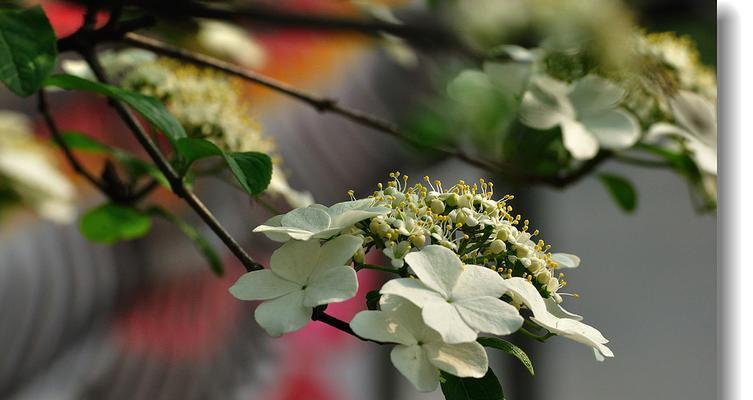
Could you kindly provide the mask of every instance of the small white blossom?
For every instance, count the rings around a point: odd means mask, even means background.
[[[241,300],[265,300],[255,310],[255,319],[270,335],[276,337],[302,328],[311,318],[313,307],[330,303],[344,301],[353,297],[357,293],[358,283],[355,270],[346,264],[362,245],[362,240],[354,236],[343,235],[320,246],[318,240],[288,242],[273,253],[270,262],[270,268],[244,274],[229,290],[232,295]]]
[[[256,68],[263,66],[267,58],[265,50],[258,42],[254,40],[249,32],[237,26],[223,22],[208,20],[199,20],[199,28],[196,37],[198,43],[213,55],[231,60],[247,67]]]
[[[638,141],[640,134],[640,127],[635,117],[617,106],[625,93],[623,89],[604,79],[594,75],[588,75],[569,85],[540,73],[532,79],[529,89],[524,95],[521,105],[521,119],[524,124],[536,129],[546,130],[561,127],[564,146],[574,158],[581,160],[591,159],[596,155],[600,147],[613,150],[627,149]]]
[[[379,293],[402,297],[421,308],[424,322],[437,331],[446,343],[461,343],[474,341],[480,332],[502,335],[508,335],[518,330],[524,321],[515,308],[499,299],[507,290],[504,279],[495,271],[485,267],[463,264],[454,252],[442,246],[430,245],[420,251],[408,254],[405,258],[411,268],[419,279],[404,278],[391,280],[382,287]]]
[[[533,314],[532,320],[552,333],[592,347],[595,351],[596,358],[601,360],[605,357],[613,357],[612,351],[604,345],[609,342],[598,330],[579,321],[579,316],[567,312],[559,307],[555,307],[556,303],[552,301],[549,305],[541,296],[537,289],[526,279],[516,277],[504,280],[515,302],[524,304]]]
[[[488,368],[488,359],[484,348],[475,341],[458,344],[447,344],[437,332],[422,322],[420,309],[414,305],[395,296],[382,296],[380,303],[381,311],[362,311],[355,316],[350,324],[355,333],[369,339],[397,344],[391,352],[391,362],[419,391],[432,391],[438,386],[440,369],[459,377],[470,377],[479,378],[484,376]]]
[[[255,228],[253,232],[261,232],[274,241],[282,242],[292,239],[298,240],[319,239],[327,239],[341,232],[352,225],[365,219],[388,213],[388,208],[375,206],[373,199],[361,199],[363,200],[350,201],[338,203],[329,208],[318,204],[293,210],[283,215],[279,215],[271,218],[262,225]]]

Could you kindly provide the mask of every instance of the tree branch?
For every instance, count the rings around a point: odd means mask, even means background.
[[[352,329],[348,323],[326,313],[325,310],[326,307],[321,306],[314,308],[311,319],[314,321],[319,321],[331,326],[358,339],[363,341],[375,343],[380,345],[385,343],[362,337],[355,333]]]
[[[168,180],[174,193],[185,200],[188,205],[192,208],[242,263],[247,270],[258,270],[264,267],[254,261],[228,232],[224,228],[198,197],[185,186],[182,179],[161,152],[156,144],[146,132],[131,111],[122,103],[116,100],[111,100],[111,104],[124,122],[134,134],[136,138]],[[109,83],[104,71],[92,49],[83,48],[79,50],[98,80],[104,83]]]

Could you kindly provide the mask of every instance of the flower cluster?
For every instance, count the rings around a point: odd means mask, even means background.
[[[59,171],[53,158],[45,145],[35,140],[30,122],[24,114],[8,111],[0,111],[0,211],[8,206],[23,205],[29,206],[42,216],[56,222],[70,222],[75,215],[74,198],[74,187],[65,175]]]
[[[313,205],[274,217],[254,230],[284,244],[272,256],[270,269],[244,274],[229,291],[241,300],[267,300],[256,309],[256,321],[271,335],[276,336],[299,329],[310,320],[315,307],[346,300],[354,296],[358,286],[356,270],[375,269],[397,276],[382,285],[378,306],[357,314],[349,325],[362,338],[396,345],[392,352],[392,361],[396,368],[420,390],[433,390],[439,384],[439,370],[461,377],[483,377],[488,368],[488,357],[477,339],[480,334],[509,335],[520,330],[525,322],[543,330],[547,336],[559,335],[592,347],[599,358],[612,356],[605,338],[595,329],[581,322],[581,317],[566,311],[560,306],[563,295],[557,291],[564,286],[559,269],[578,267],[579,258],[570,254],[549,252],[550,247],[541,240],[533,241],[538,231],[530,232],[529,223],[518,215],[513,216],[509,195],[495,201],[492,183],[482,180],[472,186],[461,181],[446,189],[437,181],[408,185],[408,178],[395,171],[391,180],[365,199],[354,199],[331,206]],[[389,259],[388,266],[366,264],[364,255],[376,250]]]
[[[282,196],[291,206],[300,207],[314,203],[309,193],[294,191],[288,184],[281,167],[281,161],[273,140],[264,135],[259,124],[250,114],[251,106],[242,94],[242,82],[211,69],[196,67],[165,58],[159,58],[152,53],[142,50],[124,50],[119,52],[106,52],[101,57],[103,66],[124,88],[157,98],[165,103],[169,110],[181,124],[189,136],[208,139],[227,152],[243,152],[254,151],[268,154],[272,157],[274,166],[272,178],[267,192]],[[85,64],[69,61],[63,65],[68,72],[89,78],[91,74]]]

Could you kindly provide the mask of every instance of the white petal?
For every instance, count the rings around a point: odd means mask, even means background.
[[[566,253],[551,253],[551,259],[558,264],[557,268],[575,268],[579,266],[581,260],[578,256]]]
[[[563,141],[565,147],[575,159],[582,160],[592,159],[597,153],[599,148],[599,144],[597,140],[592,134],[588,132],[582,124],[573,120],[563,120],[561,124]]]
[[[601,146],[608,149],[619,150],[627,149],[635,144],[640,137],[641,130],[638,122],[635,117],[623,110],[617,109],[591,116],[581,118],[581,122],[589,132],[595,136]]]
[[[361,311],[351,320],[350,325],[354,332],[360,336],[369,339],[384,342],[397,343],[407,345],[416,344],[416,340],[409,330],[396,318],[391,313],[382,311]]]
[[[234,285],[229,288],[230,293],[235,297],[241,300],[266,300],[276,298],[301,289],[301,285],[297,283],[284,279],[276,275],[270,270],[267,269],[263,270],[249,272],[241,276]]]
[[[330,303],[341,302],[354,297],[358,288],[358,282],[355,270],[347,266],[334,266],[317,270],[312,276],[305,290],[304,305],[311,307]]]
[[[548,315],[547,309],[543,299],[538,291],[532,283],[523,278],[518,277],[514,277],[505,280],[509,291],[513,293],[517,299],[519,299],[536,315]]]
[[[445,343],[463,343],[475,341],[478,336],[476,332],[466,324],[459,314],[455,306],[445,302],[434,302],[426,304],[422,309],[422,317],[425,323],[440,334]]]
[[[430,363],[425,353],[420,346],[416,345],[407,346],[399,345],[394,348],[391,353],[391,361],[401,374],[405,376],[419,391],[427,392],[435,390],[439,382],[439,370]]]
[[[479,102],[485,100],[489,101],[494,99],[498,94],[492,85],[487,75],[480,71],[474,70],[463,70],[447,85],[447,93],[449,97],[458,102],[473,106],[477,106]]]
[[[275,251],[273,253],[270,260],[270,268],[274,273],[283,278],[303,285],[306,284],[316,265],[313,261],[317,259],[320,252],[319,240],[309,240],[307,241],[288,241]]]
[[[456,344],[432,343],[425,344],[423,347],[430,362],[438,368],[459,377],[469,377],[480,378],[484,376],[488,369],[488,356],[482,345],[475,342]]]
[[[545,299],[545,304],[548,311],[553,315],[559,318],[566,318],[573,319],[577,321],[582,321],[583,317],[577,314],[572,313],[566,310],[552,297]]]
[[[442,246],[436,245],[430,245],[418,252],[413,252],[405,256],[405,260],[420,279],[425,285],[439,293],[447,299],[450,295],[463,270],[462,263],[456,254],[450,250]]]
[[[715,147],[711,147],[696,139],[689,139],[687,142],[688,149],[692,152],[692,157],[696,162],[697,166],[704,172],[715,175],[717,174],[717,150]]]
[[[712,102],[701,96],[695,93],[682,90],[670,100],[670,105],[674,116],[678,123],[688,130],[699,140],[716,145],[717,130],[716,111],[715,106]]]
[[[280,221],[281,227],[286,227],[299,229],[303,231],[316,232],[326,229],[330,226],[331,220],[330,215],[322,209],[314,207],[307,207],[293,210],[284,215]]]
[[[303,305],[303,299],[304,295],[303,291],[296,291],[284,296],[268,301],[264,302],[257,307],[255,313],[255,318],[257,322],[270,336],[277,337],[283,334],[295,331],[301,328],[309,322],[313,309]]]
[[[315,263],[318,267],[341,266],[348,264],[348,262],[363,243],[363,239],[350,235],[342,235],[325,243],[321,248],[318,259],[316,261],[309,258],[309,262]]]
[[[329,208],[328,212],[332,219],[331,226],[343,229],[365,219],[388,213],[391,209],[384,207],[373,207],[374,199],[362,199],[360,200],[350,201],[338,203]]]
[[[424,322],[421,313],[421,309],[409,301],[397,296],[391,295],[383,295],[380,299],[380,309],[389,313],[397,320],[400,325],[406,329],[415,340],[420,340],[424,342],[437,341],[442,339],[437,332],[427,326]]]
[[[590,74],[578,80],[571,86],[571,90],[568,96],[570,99],[577,113],[579,119],[588,116],[605,112],[616,107],[623,97],[625,93],[624,89],[609,81],[598,76]]]
[[[677,126],[667,123],[661,122],[652,125],[649,129],[644,138],[644,141],[648,143],[655,143],[659,141],[662,137],[667,136],[678,136],[687,138],[691,138],[692,136],[689,132]]]
[[[440,294],[429,288],[419,280],[410,278],[400,278],[391,280],[384,284],[380,290],[380,294],[385,295],[393,295],[398,296],[407,300],[419,307],[422,307],[431,302],[445,302],[446,300]]]
[[[473,265],[465,265],[462,273],[451,293],[451,298],[456,301],[468,298],[472,298],[484,296],[490,296],[495,298],[499,298],[506,292],[507,288],[504,279],[495,271],[484,267]]]
[[[559,124],[563,118],[561,114],[555,105],[550,105],[540,100],[532,93],[528,91],[523,96],[520,109],[520,116],[521,122],[527,126],[537,129],[544,130],[553,128]]]
[[[265,234],[270,239],[279,242],[284,242],[291,239],[306,240],[311,236],[310,232],[295,228],[282,227],[280,226],[283,215],[278,215],[271,218],[262,225],[256,227],[252,232],[260,232]]]
[[[531,75],[532,69],[531,65],[527,63],[515,62],[498,63],[488,62],[484,64],[484,72],[488,75],[489,79],[501,93],[509,93],[515,96],[520,96],[527,87]]]
[[[478,332],[489,333],[497,335],[508,335],[517,331],[523,325],[523,319],[516,308],[509,304],[497,298],[488,296],[463,300],[453,303],[461,317],[465,321],[468,326]]]

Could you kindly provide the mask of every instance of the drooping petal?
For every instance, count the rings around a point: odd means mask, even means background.
[[[563,142],[564,146],[575,159],[582,160],[587,160],[592,158],[597,154],[599,147],[599,143],[595,137],[590,133],[586,129],[581,123],[574,120],[563,120],[561,124]]]
[[[715,105],[707,99],[695,93],[688,91],[682,90],[670,100],[670,105],[673,115],[679,124],[688,130],[697,139],[706,143],[716,145],[717,137],[717,126]]]
[[[285,242],[291,239],[304,240],[309,238],[311,234],[310,232],[295,228],[283,227],[280,226],[283,215],[278,215],[269,219],[262,225],[256,227],[253,231],[263,233],[271,240],[279,242]]]
[[[713,175],[717,175],[717,151],[716,147],[712,147],[696,139],[689,139],[686,144],[691,152],[693,158],[700,169],[705,172]]]
[[[329,208],[328,211],[332,221],[331,226],[343,229],[365,219],[370,218],[390,212],[389,208],[378,206],[374,206],[374,200],[369,198],[338,203]]]
[[[354,332],[360,336],[365,338],[382,342],[396,343],[406,345],[412,345],[417,343],[416,339],[406,327],[389,312],[381,311],[361,311],[351,320],[350,325]]]
[[[420,346],[416,345],[405,346],[403,345],[398,345],[391,351],[391,360],[393,364],[403,376],[404,376],[415,386],[417,390],[425,392],[433,391],[437,386],[439,382],[439,370],[433,365],[429,361],[425,353]]]
[[[342,266],[346,264],[361,246],[363,242],[363,239],[350,235],[342,235],[325,243],[321,248],[318,259],[309,261],[316,264],[317,268],[321,267]]]
[[[454,305],[446,302],[431,302],[424,306],[421,314],[424,321],[428,326],[438,332],[445,343],[464,343],[473,341],[478,337],[477,332],[467,325]]]
[[[692,138],[692,135],[687,131],[675,125],[663,122],[658,122],[660,123],[653,124],[648,130],[643,140],[648,143],[656,143],[661,139],[666,136],[676,136],[688,138]]]
[[[496,298],[501,297],[507,290],[504,279],[495,271],[484,267],[473,265],[465,265],[463,271],[451,293],[451,298],[456,301],[468,298],[473,298],[483,296],[490,296]]]
[[[420,251],[411,253],[405,256],[405,259],[411,268],[425,285],[439,293],[445,298],[449,298],[455,285],[459,278],[463,270],[463,266],[458,256],[452,251],[442,246],[436,245],[429,245]]]
[[[639,124],[636,118],[632,115],[621,109],[617,109],[591,116],[581,118],[580,121],[591,134],[595,136],[601,147],[616,150],[623,150],[631,147],[639,140],[641,131]]]
[[[571,87],[569,97],[575,109],[579,119],[590,116],[603,113],[616,107],[625,94],[625,90],[613,83],[605,79],[595,75],[589,74],[575,82]]]
[[[469,377],[480,378],[484,376],[488,369],[488,356],[482,345],[476,342],[463,343],[459,344],[447,344],[439,342],[440,343],[429,343],[422,346],[430,362],[438,368],[459,377]]]
[[[558,264],[556,268],[575,268],[579,266],[581,261],[578,256],[567,253],[551,253],[551,259]]]
[[[292,210],[283,216],[280,222],[282,227],[287,227],[294,228],[314,233],[325,229],[329,227],[331,222],[330,215],[325,211],[316,207],[306,207]]]
[[[553,128],[561,123],[563,120],[575,118],[575,113],[571,103],[567,96],[567,86],[565,83],[543,75],[539,75],[532,79],[528,90],[524,95],[521,103],[520,112],[521,121],[526,125],[536,129],[544,130]]]
[[[557,303],[553,297],[548,297],[550,298],[545,299],[545,304],[548,311],[553,315],[559,318],[567,318],[572,319],[578,321],[582,321],[583,317],[577,314],[572,313],[564,309],[561,305]]]
[[[301,289],[301,285],[280,277],[270,270],[266,269],[249,272],[241,276],[234,285],[229,288],[230,293],[235,297],[241,300],[267,300],[279,297]]]
[[[304,291],[295,291],[284,296],[268,301],[264,302],[257,307],[255,311],[255,318],[257,322],[270,336],[277,337],[283,334],[295,331],[301,328],[309,322],[313,309],[303,305]]]
[[[312,273],[316,264],[313,261],[317,259],[320,252],[319,240],[309,240],[307,241],[288,241],[275,251],[273,253],[270,260],[270,268],[274,273],[283,278],[300,284],[305,285]]]
[[[523,325],[523,319],[516,308],[509,304],[495,297],[484,296],[475,298],[463,300],[453,303],[457,311],[468,326],[477,332],[491,333],[497,335],[508,335],[517,331]]]
[[[341,302],[351,298],[356,294],[358,287],[358,282],[355,270],[352,267],[344,266],[335,266],[318,269],[312,276],[304,291],[305,291],[304,305],[311,307],[330,303]]]
[[[445,302],[445,299],[435,291],[429,288],[419,280],[408,278],[400,278],[391,280],[384,284],[380,290],[381,295],[394,295],[406,299],[420,308],[431,302]]]

